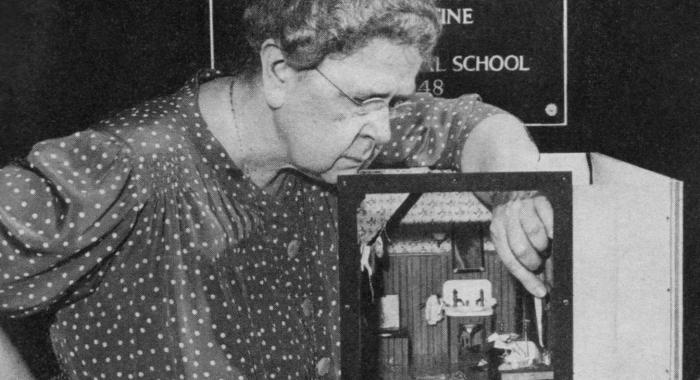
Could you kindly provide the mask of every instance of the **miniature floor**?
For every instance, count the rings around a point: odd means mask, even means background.
[[[382,371],[380,379],[385,380],[488,380],[492,379],[487,372],[479,371],[475,371],[468,369],[462,369],[438,370],[434,369],[426,370],[422,370],[414,368],[392,366],[394,367],[386,368]]]
[[[472,365],[465,363],[456,363],[429,361],[419,361],[410,366],[391,366],[387,365],[383,366],[380,378],[384,380],[488,380],[493,379],[487,370],[474,369]]]

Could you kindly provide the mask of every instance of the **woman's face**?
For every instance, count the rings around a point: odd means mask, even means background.
[[[388,104],[413,94],[415,87],[414,81],[422,61],[418,49],[404,45],[399,45],[383,39],[376,39],[351,55],[340,57],[327,57],[317,69],[299,72],[298,79],[288,92],[285,104],[275,112],[275,121],[281,137],[286,144],[288,157],[292,164],[301,171],[330,183],[336,183],[338,175],[355,173],[372,158],[380,146],[388,141],[390,136]],[[374,105],[364,108],[356,105],[349,97],[359,103],[371,99]]]

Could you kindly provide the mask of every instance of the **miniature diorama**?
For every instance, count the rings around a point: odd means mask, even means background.
[[[380,173],[338,177],[338,225],[339,247],[340,365],[343,379],[583,379],[682,379],[682,229],[683,183],[598,153],[542,153],[537,172],[464,174],[448,173]],[[553,207],[554,231],[548,256],[539,275],[552,286],[544,299],[531,297],[503,266],[488,233],[491,213],[473,194],[485,191],[538,191],[549,199]],[[381,303],[395,314],[380,318]],[[381,301],[387,295],[394,301]],[[382,321],[392,328],[381,328]]]
[[[346,205],[352,220],[341,228],[341,260],[356,260],[361,262],[362,273],[359,279],[341,269],[341,278],[347,297],[360,297],[357,303],[343,302],[346,312],[341,317],[341,326],[360,326],[362,331],[343,329],[343,377],[351,378],[414,379],[534,379],[570,378],[572,341],[559,338],[570,334],[554,334],[552,327],[565,325],[571,309],[560,311],[551,304],[554,294],[557,299],[568,297],[571,288],[565,277],[555,279],[544,267],[541,275],[552,287],[552,293],[543,299],[533,298],[510,274],[499,259],[489,235],[490,210],[474,196],[474,191],[499,191],[499,182],[504,186],[503,190],[540,191],[551,195],[555,212],[571,206],[561,194],[571,187],[567,176],[554,174],[532,176],[521,173],[516,177],[500,174],[490,178],[441,173],[420,175],[373,174],[357,176],[340,186],[351,186],[353,181],[359,181],[361,192],[348,200],[341,195],[341,214]],[[566,250],[571,229],[567,211],[554,218],[560,224],[551,245],[556,252],[548,261],[547,267],[562,266],[559,275],[565,274],[570,263]],[[343,251],[353,244],[356,254]],[[352,283],[359,287],[350,291]],[[555,321],[558,311],[560,322]]]

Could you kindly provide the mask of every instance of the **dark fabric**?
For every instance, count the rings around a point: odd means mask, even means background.
[[[0,172],[0,311],[15,318],[46,310],[57,314],[50,333],[57,356],[69,378],[224,379],[321,378],[338,376],[339,329],[336,204],[332,189],[311,181],[293,171],[284,172],[281,185],[273,195],[256,187],[235,165],[203,123],[197,104],[198,84],[222,74],[205,70],[178,92],[125,111],[84,132],[37,144],[24,162],[4,167]],[[498,110],[469,97],[449,102],[420,95],[400,111],[392,127],[393,140],[378,157],[381,162],[457,167],[455,156],[474,124]]]

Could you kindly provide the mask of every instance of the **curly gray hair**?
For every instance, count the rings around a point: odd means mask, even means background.
[[[273,39],[278,43],[291,66],[299,70],[312,69],[321,63],[327,55],[348,55],[365,46],[372,39],[381,38],[416,47],[426,60],[430,58],[441,28],[436,8],[433,0],[251,0],[244,13],[247,30],[247,41],[256,57],[263,42],[268,39]],[[259,72],[259,59],[250,56],[245,71]]]

